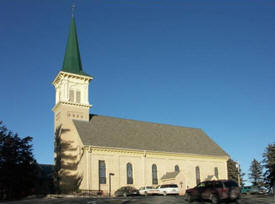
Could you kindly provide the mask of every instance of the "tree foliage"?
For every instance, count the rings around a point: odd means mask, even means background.
[[[242,186],[243,187],[245,182],[247,181],[244,179],[245,173],[242,172],[242,171],[240,167],[240,186]]]
[[[231,159],[230,158],[227,162],[228,179],[231,180],[233,180],[238,183],[238,175],[240,178],[240,185],[242,186],[244,185],[244,181],[243,176],[246,174],[242,173],[240,166],[239,169],[239,171],[237,167],[237,162],[236,162]]]
[[[21,138],[16,134],[10,131],[3,125],[2,121],[0,121],[0,177],[0,199],[14,199],[22,197],[27,195],[33,192],[33,188],[35,184],[36,180],[37,170],[37,165],[36,161],[33,156],[32,151],[32,137]]]
[[[238,182],[238,170],[236,166],[237,163],[231,159],[230,158],[227,162],[228,178],[228,179],[233,180],[237,182]]]
[[[264,174],[266,184],[268,184],[271,188],[274,184],[275,186],[275,143],[271,144],[269,144],[266,149],[264,153],[263,154],[263,163],[266,170]]]
[[[255,186],[263,186],[263,168],[261,164],[255,159],[253,159],[253,161],[251,163],[249,171],[249,178],[251,181],[254,187]]]

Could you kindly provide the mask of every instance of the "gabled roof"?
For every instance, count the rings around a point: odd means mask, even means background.
[[[89,122],[76,120],[73,121],[80,137],[84,145],[89,145],[107,147],[132,149],[152,151],[163,152],[184,153],[204,155],[227,156],[229,155],[225,152],[200,129],[175,126],[154,123],[123,119],[105,116],[91,115],[91,118]]]
[[[67,42],[65,53],[62,70],[61,71],[72,73],[74,74],[85,75],[90,76],[84,72],[83,73],[82,66],[80,52],[78,42],[76,27],[74,17],[72,17],[71,21],[70,30]]]
[[[172,172],[168,172],[160,178],[163,180],[166,179],[173,179],[180,173],[176,171]]]

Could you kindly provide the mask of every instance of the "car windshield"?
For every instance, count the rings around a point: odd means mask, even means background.
[[[152,189],[152,186],[148,186],[145,188],[149,189]]]
[[[175,184],[171,184],[167,187],[173,188],[177,188],[177,185]]]

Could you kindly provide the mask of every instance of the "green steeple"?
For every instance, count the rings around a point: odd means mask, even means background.
[[[65,54],[63,64],[62,70],[61,71],[77,74],[83,75],[87,75],[87,74],[83,72],[79,48],[77,35],[75,21],[73,15],[72,17],[70,28],[70,30],[67,42]]]

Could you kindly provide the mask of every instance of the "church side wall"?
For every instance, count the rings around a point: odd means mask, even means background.
[[[112,194],[120,187],[129,185],[138,188],[144,186],[152,186],[152,165],[156,164],[157,168],[158,184],[162,184],[161,177],[168,172],[171,172],[175,170],[175,165],[178,165],[180,170],[184,176],[183,183],[181,186],[182,189],[190,188],[196,185],[196,175],[195,170],[197,166],[200,168],[200,180],[203,181],[209,176],[214,176],[214,168],[217,167],[219,174],[219,179],[227,179],[227,170],[226,165],[227,157],[220,157],[194,156],[190,155],[182,156],[178,156],[170,154],[153,154],[142,152],[133,152],[124,150],[118,151],[114,151],[97,148],[96,150],[92,149],[90,153],[89,173],[90,177],[90,190],[102,190],[104,194],[109,194],[109,173],[114,173],[115,175],[111,177],[111,188]],[[104,161],[106,166],[106,184],[99,184],[99,160]],[[133,168],[133,184],[127,184],[127,163],[131,163]],[[83,180],[82,190],[87,190],[84,184],[88,182]]]
[[[80,184],[79,189],[84,189],[86,190],[91,189],[90,184],[91,177],[90,176],[88,173],[90,172],[90,165],[91,160],[90,158],[90,154],[83,146],[82,151],[83,151],[82,156],[79,162],[78,169],[78,174],[81,175],[82,175],[82,182]]]

